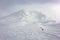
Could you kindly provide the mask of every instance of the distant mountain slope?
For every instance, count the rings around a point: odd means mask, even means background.
[[[15,20],[15,22],[22,19],[24,16],[24,20],[29,21],[30,19],[30,22],[36,21],[40,21],[38,22],[45,24],[51,22],[51,23],[55,20],[51,20],[47,21],[49,20],[45,18],[48,18],[43,14],[40,12],[30,10],[32,11],[28,11],[28,13],[27,15],[26,13],[27,11],[22,9],[23,10],[20,10],[17,12],[11,14],[7,16],[0,18],[0,22],[7,22],[5,23],[10,22],[14,22]]]
[[[21,11],[16,12],[4,17],[0,18],[0,24],[1,22],[3,23],[6,22],[4,23],[11,22],[15,22],[22,19],[23,18],[25,14],[24,10],[19,10]]]

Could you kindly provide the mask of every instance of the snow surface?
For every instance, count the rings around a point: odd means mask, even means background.
[[[45,15],[42,13],[37,11],[31,11],[29,10],[29,11],[27,11],[22,9],[22,10],[19,11],[7,16],[2,18],[0,18],[0,40],[60,40],[60,36],[59,36],[53,32],[59,33],[54,30],[56,28],[54,27],[56,22],[55,20],[50,19],[48,20]],[[54,25],[52,25],[53,23]],[[53,27],[52,26],[53,26]],[[59,28],[59,27],[58,27]],[[54,28],[54,29],[53,29]],[[60,35],[60,34],[59,34]]]

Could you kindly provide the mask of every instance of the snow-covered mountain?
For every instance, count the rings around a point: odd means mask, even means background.
[[[4,22],[8,23],[5,21],[12,22],[20,20],[24,20],[30,22],[38,21],[42,23],[47,23],[51,21],[52,22],[54,20],[47,20],[45,15],[39,12],[35,11],[29,11],[31,10],[27,11],[25,10],[21,10],[17,12],[16,12],[4,17],[0,18],[0,22]]]
[[[20,10],[20,11],[13,13],[12,14],[2,18],[0,18],[0,40],[60,40],[60,37],[59,37],[53,33],[51,33],[51,31],[54,32],[52,31],[57,32],[55,31],[53,30],[55,29],[51,30],[52,26],[49,26],[56,23],[56,21],[51,19],[49,19],[46,17],[47,16],[42,13],[37,11],[33,11],[29,10],[30,11],[24,10]]]

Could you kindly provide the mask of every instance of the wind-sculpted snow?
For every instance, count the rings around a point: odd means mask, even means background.
[[[49,25],[53,24],[54,23],[55,23],[54,19],[53,22],[51,18],[51,20],[46,19],[47,17],[43,14],[41,12],[37,12],[33,11],[32,12],[30,11],[26,12],[28,11],[21,10],[5,17],[1,18],[0,19],[0,40],[60,40],[60,37],[59,37],[56,35],[49,32],[48,31],[47,29],[49,29]],[[47,28],[47,26],[48,26],[48,27]]]

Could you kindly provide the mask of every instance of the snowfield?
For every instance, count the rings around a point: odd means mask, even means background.
[[[60,31],[59,31],[60,29],[57,30],[56,28],[56,25],[55,24],[56,24],[56,21],[55,20],[49,19],[46,16],[47,16],[40,12],[34,10],[32,11],[30,10],[28,11],[24,9],[24,10],[23,9],[17,12],[13,13],[10,15],[4,17],[6,17],[0,18],[0,40],[60,40],[60,36],[59,36],[60,34],[59,33]],[[58,28],[60,28],[58,25]],[[52,24],[54,24],[52,25]],[[59,32],[58,31],[59,31]],[[59,35],[58,34],[59,34]]]

